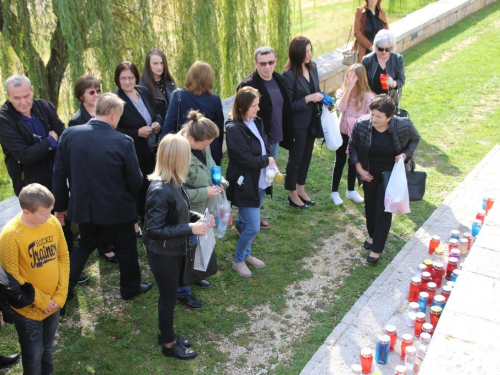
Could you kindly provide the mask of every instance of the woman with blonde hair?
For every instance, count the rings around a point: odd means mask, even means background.
[[[191,149],[188,141],[184,136],[171,134],[163,138],[158,147],[157,159],[154,171],[148,178],[151,182],[147,194],[143,238],[147,251],[148,262],[157,283],[159,291],[158,315],[159,325],[158,341],[162,346],[162,353],[166,356],[182,359],[192,359],[196,357],[196,352],[188,348],[191,344],[188,340],[177,335],[173,329],[173,319],[176,302],[178,281],[182,264],[189,244],[188,237],[192,235],[204,235],[208,232],[200,214],[190,211],[190,205],[188,196],[182,185],[185,181],[189,169]],[[211,217],[210,226],[215,226],[213,217]]]
[[[370,114],[369,105],[375,96],[368,84],[366,70],[362,64],[353,64],[349,68],[343,84],[336,94],[337,100],[337,108],[340,113],[340,131],[342,136],[343,142],[342,146],[336,151],[336,158],[333,170],[331,198],[336,206],[344,204],[338,192],[339,185],[347,158],[347,149],[352,130],[357,119],[362,116]],[[346,198],[358,203],[363,203],[364,200],[355,189],[356,171],[355,166],[348,164],[348,180]]]
[[[217,165],[221,165],[222,153],[222,147],[224,136],[224,118],[222,108],[222,103],[220,97],[212,92],[215,77],[213,69],[208,63],[201,61],[197,61],[191,65],[187,74],[184,86],[184,89],[179,89],[173,92],[170,102],[171,104],[168,108],[161,135],[162,137],[170,133],[177,133],[181,129],[183,124],[188,121],[187,115],[190,110],[198,110],[207,118],[214,122],[217,126],[219,130],[219,135],[210,145],[212,156]]]

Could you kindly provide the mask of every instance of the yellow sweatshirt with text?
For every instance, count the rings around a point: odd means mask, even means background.
[[[62,228],[56,217],[52,216],[43,224],[35,227],[29,227],[23,224],[20,218],[21,212],[6,224],[0,235],[0,261],[4,269],[9,273],[21,284],[28,282],[32,284],[35,290],[35,296],[33,304],[20,309],[13,309],[20,314],[29,319],[40,321],[53,314],[55,310],[47,314],[43,312],[49,305],[50,299],[54,300],[62,309],[66,301],[69,281],[69,255],[67,245]]]

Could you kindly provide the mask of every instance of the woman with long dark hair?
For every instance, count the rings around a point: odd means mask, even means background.
[[[365,0],[365,5],[356,9],[353,27],[354,41],[352,50],[358,50],[358,62],[360,63],[363,57],[373,51],[374,36],[382,29],[388,29],[388,23],[386,14],[381,5],[382,0]]]
[[[289,158],[286,170],[285,189],[289,191],[288,201],[291,206],[305,210],[316,203],[305,193],[305,184],[314,146],[315,137],[311,135],[311,127],[314,111],[315,103],[321,101],[323,97],[319,88],[319,79],[316,65],[312,60],[312,44],[306,37],[298,36],[291,41],[289,48],[289,58],[284,69],[285,87],[292,106],[293,136],[293,147],[289,153]]]
[[[151,95],[151,100],[156,106],[163,121],[165,119],[167,111],[171,98],[173,92],[176,88],[175,82],[169,70],[165,54],[161,50],[154,48],[147,52],[144,67],[139,84],[148,88]]]

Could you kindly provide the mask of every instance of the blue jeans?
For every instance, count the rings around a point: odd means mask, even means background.
[[[15,327],[18,335],[21,351],[23,370],[23,375],[48,375],[53,373],[53,364],[52,360],[53,350],[53,343],[59,322],[60,310],[41,321],[38,321],[26,318],[15,312],[13,318]]]
[[[271,152],[270,156],[271,156],[276,160],[277,160],[279,148],[279,143],[274,143],[276,144],[271,144],[270,150],[271,148]]]
[[[240,263],[244,262],[246,257],[251,256],[251,246],[253,240],[260,230],[260,207],[262,204],[265,192],[265,189],[259,189],[260,199],[260,203],[259,207],[239,207],[239,212],[237,222],[238,227],[242,229],[236,248],[234,259],[235,262]]]

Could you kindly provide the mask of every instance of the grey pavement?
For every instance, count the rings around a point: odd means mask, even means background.
[[[374,364],[372,372],[380,371],[384,375],[393,375],[395,366],[403,364],[399,357],[399,348],[402,334],[414,332],[405,322],[409,284],[418,264],[428,257],[427,251],[430,237],[435,234],[447,241],[451,230],[457,229],[462,233],[469,230],[484,196],[500,197],[500,175],[497,168],[500,163],[500,146],[495,146],[433,213],[393,260],[353,306],[302,370],[301,375],[351,374],[350,365],[360,363],[359,355],[362,347],[369,347],[375,350],[376,339],[387,323],[397,326],[398,338],[395,352],[391,352],[389,364],[378,367]],[[452,293],[441,318],[419,375],[450,374],[500,374],[500,356],[496,354],[500,348],[500,292],[500,205],[498,201],[487,217],[484,226],[463,266],[463,270]]]

